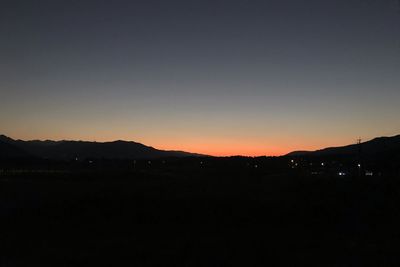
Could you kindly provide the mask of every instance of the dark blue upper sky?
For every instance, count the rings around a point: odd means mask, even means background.
[[[283,1],[83,1],[22,1],[1,1],[0,14],[0,93],[0,132],[19,138],[85,139],[93,140],[130,139],[163,148],[194,150],[198,152],[222,155],[233,154],[278,154],[294,149],[308,149],[351,142],[360,136],[366,139],[374,136],[400,133],[398,118],[400,114],[400,8],[397,0]]]

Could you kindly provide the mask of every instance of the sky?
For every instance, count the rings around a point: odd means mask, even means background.
[[[365,140],[375,137],[400,134],[400,3],[394,0],[342,0],[332,1],[310,0],[252,0],[204,0],[200,1],[150,0],[125,1],[115,0],[34,0],[3,0],[0,4],[0,133],[19,139],[85,140],[92,141],[132,140],[161,149],[181,150],[219,156],[236,155],[281,155],[294,150],[310,150],[353,143],[360,137]]]

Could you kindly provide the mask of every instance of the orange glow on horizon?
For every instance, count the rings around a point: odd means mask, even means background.
[[[238,147],[234,145],[230,146],[213,146],[206,144],[195,144],[191,145],[187,145],[179,146],[180,145],[172,146],[166,146],[162,145],[158,146],[154,146],[158,149],[167,150],[178,150],[207,155],[220,157],[229,156],[248,156],[252,157],[261,156],[277,156],[284,155],[290,152],[290,150],[282,148],[283,149],[274,149],[274,150],[261,147]]]
[[[209,142],[204,141],[202,142],[186,142],[168,143],[164,142],[154,143],[150,145],[158,149],[167,150],[177,150],[213,156],[247,156],[251,157],[264,156],[282,156],[296,150],[314,150],[322,148],[316,144],[290,145],[285,145],[280,142],[275,144],[272,142],[270,143],[274,145],[257,144],[257,142],[247,142],[243,141],[243,143],[237,142],[222,141],[218,143],[214,140]]]
[[[177,150],[213,156],[248,156],[252,157],[261,156],[281,156],[296,150],[314,150],[332,146],[339,146],[349,144],[344,140],[336,140],[336,142],[326,142],[326,140],[317,139],[295,140],[289,137],[260,137],[252,139],[244,138],[243,139],[237,138],[234,139],[221,137],[217,138],[193,138],[173,137],[162,139],[157,136],[131,136],[127,135],[123,136],[112,134],[100,136],[92,136],[72,134],[67,136],[63,135],[35,136],[13,135],[7,135],[13,139],[30,140],[80,140],[85,141],[108,142],[118,140],[133,141],[162,150]]]

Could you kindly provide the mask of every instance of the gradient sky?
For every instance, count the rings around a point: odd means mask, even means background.
[[[198,1],[148,0],[139,1],[31,0],[27,1],[3,0],[0,4],[0,132],[14,138],[27,139],[72,139],[106,141],[119,139],[132,140],[163,149],[176,149],[215,155],[278,155],[295,150],[306,150],[352,143],[359,137],[365,140],[376,136],[400,134],[400,2],[393,0],[340,0],[336,1],[306,0],[241,1],[229,0]]]

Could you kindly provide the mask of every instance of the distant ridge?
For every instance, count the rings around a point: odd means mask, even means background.
[[[2,158],[31,157],[53,159],[64,159],[64,160],[77,158],[81,159],[90,158],[119,159],[147,159],[171,157],[190,157],[205,156],[198,154],[181,151],[172,151],[160,150],[132,141],[123,141],[121,140],[109,142],[70,141],[56,141],[48,140],[44,141],[36,140],[29,141],[15,140],[4,135],[0,135],[0,157]]]
[[[360,147],[363,154],[368,156],[380,154],[385,153],[391,153],[400,152],[400,135],[389,137],[381,137],[375,138],[369,141],[364,142],[359,145],[357,144],[353,144],[345,146],[337,147],[331,147],[318,150],[314,151],[295,151],[287,154],[286,156],[337,156],[356,155],[359,151]]]
[[[90,158],[94,159],[98,158],[109,159],[149,159],[173,157],[193,157],[208,156],[199,154],[182,151],[171,151],[161,150],[132,141],[124,141],[120,140],[108,142],[70,141],[66,140],[60,141],[44,140],[46,141],[34,140],[28,141],[16,140],[4,135],[0,135],[0,158],[32,158],[59,159],[63,160],[74,159],[86,159]],[[355,144],[337,147],[331,147],[313,151],[294,151],[285,155],[294,157],[299,156],[353,156],[358,154],[361,147],[363,156],[396,155],[400,155],[400,135],[389,137],[380,137],[364,142],[359,145]]]
[[[9,158],[11,159],[16,158],[27,157],[31,156],[27,152],[23,150],[11,143],[13,140],[3,135],[0,135],[0,158]]]

